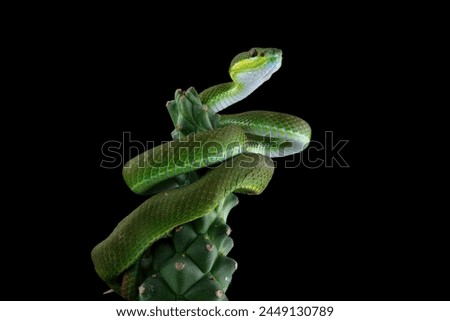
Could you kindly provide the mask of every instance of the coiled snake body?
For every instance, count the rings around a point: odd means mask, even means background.
[[[169,102],[167,106],[175,126],[173,133],[174,140],[150,150],[132,159],[124,166],[123,176],[128,186],[137,194],[148,194],[158,192],[121,221],[111,234],[92,250],[92,258],[97,273],[111,288],[127,297],[127,292],[134,287],[133,266],[147,249],[157,240],[168,235],[173,228],[201,217],[214,210],[223,199],[232,192],[252,194],[258,194],[262,192],[272,177],[273,169],[271,158],[285,156],[302,151],[310,141],[311,129],[305,121],[293,115],[264,111],[253,111],[239,114],[218,116],[217,112],[246,97],[267,80],[280,68],[282,59],[282,50],[270,48],[253,48],[249,51],[238,54],[231,62],[229,72],[233,81],[208,88],[199,94],[192,87],[185,92],[177,90],[174,101]],[[216,167],[199,179],[188,185],[178,187],[176,178],[181,175],[188,175],[197,169],[212,166]]]

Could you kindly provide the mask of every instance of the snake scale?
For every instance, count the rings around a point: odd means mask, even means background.
[[[292,115],[266,111],[253,111],[231,115],[221,115],[217,113],[246,97],[266,81],[281,67],[282,51],[274,48],[253,48],[237,55],[231,62],[229,72],[232,82],[215,85],[198,94],[192,86],[185,93],[177,89],[174,101],[168,102],[167,107],[175,126],[172,136],[173,140],[145,152],[132,159],[124,166],[123,175],[125,181],[132,191],[139,194],[155,194],[120,222],[110,235],[93,249],[91,255],[97,273],[112,289],[125,297],[132,298],[130,294],[136,287],[136,264],[144,252],[156,241],[166,236],[176,227],[201,217],[212,211],[231,193],[259,194],[264,190],[271,178],[274,170],[271,158],[285,156],[300,152],[308,145],[311,135],[311,128],[304,120]],[[176,179],[183,175],[190,175],[200,168],[212,168],[198,180],[193,180],[191,184],[180,186]]]

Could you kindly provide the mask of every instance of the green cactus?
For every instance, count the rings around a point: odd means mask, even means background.
[[[233,246],[233,241],[229,236],[231,229],[226,223],[229,212],[238,202],[238,198],[231,192],[212,212],[198,219],[175,228],[169,236],[156,242],[142,257],[139,269],[139,300],[228,300],[225,293],[230,284],[233,274],[237,268],[237,262],[227,256]],[[209,111],[207,107],[202,104],[195,89],[191,87],[185,92],[178,89],[175,93],[175,99],[167,103],[167,107],[175,127],[172,135],[174,139],[180,139],[194,132],[211,130],[219,127],[219,115]],[[200,175],[184,175],[175,176],[174,180],[180,186],[186,185],[200,178]]]
[[[237,197],[231,192],[214,211],[203,217],[175,228],[169,237],[158,241],[142,256],[140,267],[140,274],[143,281],[139,287],[139,300],[227,300],[225,293],[232,279],[232,275],[237,267],[237,262],[226,256],[233,246],[233,242],[229,235],[231,231],[230,227],[225,223],[230,210],[238,203]]]

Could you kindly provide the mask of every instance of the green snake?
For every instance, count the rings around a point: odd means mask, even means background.
[[[192,87],[184,93],[178,90],[173,103],[167,106],[177,129],[172,134],[174,140],[151,149],[132,159],[124,166],[123,177],[130,189],[139,194],[150,194],[158,192],[121,221],[109,236],[92,250],[92,258],[97,273],[116,292],[125,293],[135,286],[133,277],[134,265],[142,255],[155,241],[168,235],[175,227],[203,216],[210,212],[228,195],[233,192],[251,194],[258,194],[262,192],[272,177],[273,164],[270,158],[285,156],[300,152],[308,145],[311,135],[310,126],[303,120],[295,116],[281,113],[264,111],[252,111],[239,114],[217,116],[218,112],[246,97],[267,80],[280,68],[282,60],[282,50],[271,48],[254,48],[239,54],[231,61],[229,71],[232,81],[211,87],[198,94]],[[188,185],[178,187],[175,180],[181,175],[189,175],[194,171],[206,167],[214,167],[200,179]]]

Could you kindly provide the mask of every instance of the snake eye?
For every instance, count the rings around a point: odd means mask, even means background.
[[[251,48],[253,49],[250,49],[249,53],[250,57],[256,57],[258,54],[257,50],[255,48]]]

